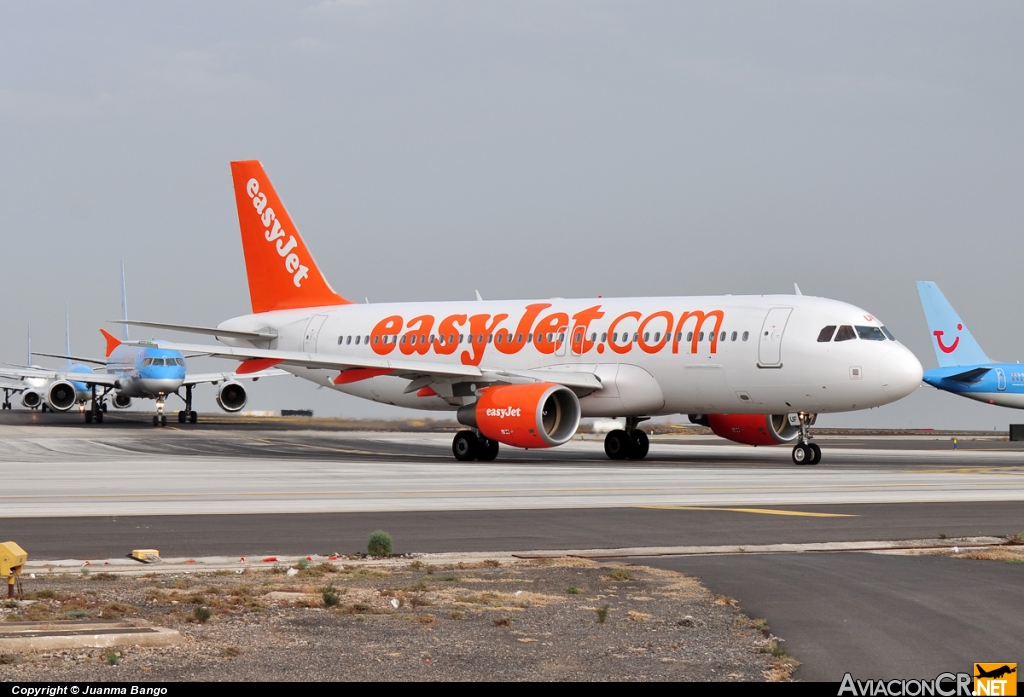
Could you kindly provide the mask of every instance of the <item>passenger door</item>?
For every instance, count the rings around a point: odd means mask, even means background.
[[[328,316],[324,314],[314,316],[310,319],[305,332],[303,344],[303,351],[313,353],[317,351],[317,341],[322,327]]]
[[[759,338],[758,368],[782,368],[781,346],[784,331],[793,308],[772,308],[768,313],[764,321]]]

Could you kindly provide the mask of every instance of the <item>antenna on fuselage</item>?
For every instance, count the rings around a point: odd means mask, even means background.
[[[476,298],[477,301],[483,301],[483,299],[479,291],[480,290],[475,290]]]
[[[794,282],[794,285],[795,295],[800,296],[802,296],[802,293],[797,283]]]
[[[125,275],[124,263],[122,259],[121,264],[121,292],[122,314],[122,320],[128,321],[127,297]],[[128,324],[122,324],[122,338],[125,343],[129,340],[128,328]]]
[[[33,365],[32,360],[32,349],[31,330],[31,326],[29,323],[27,326],[27,356],[26,365],[31,367]]]

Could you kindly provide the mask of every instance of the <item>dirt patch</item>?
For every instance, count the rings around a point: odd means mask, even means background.
[[[25,582],[25,591],[38,601],[27,607],[0,607],[3,621],[81,617],[139,619],[180,631],[185,641],[178,647],[80,651],[6,656],[0,663],[0,680],[36,681],[333,680],[743,680],[788,679],[787,660],[766,627],[747,618],[733,603],[722,603],[690,577],[644,567],[613,568],[581,560],[549,560],[432,567],[418,562],[387,569],[320,568],[314,577],[287,576],[284,569],[114,578],[99,582],[75,575],[56,575]]]

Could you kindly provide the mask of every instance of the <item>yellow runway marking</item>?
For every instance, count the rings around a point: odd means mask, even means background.
[[[703,507],[689,506],[648,505],[644,506],[638,506],[638,508],[652,509],[675,510],[716,511],[735,512],[790,516],[813,517],[859,517],[858,515],[794,511],[773,509],[745,508]]]

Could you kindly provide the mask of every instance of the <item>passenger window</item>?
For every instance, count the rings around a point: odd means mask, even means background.
[[[686,341],[689,342],[691,342],[693,338],[693,333],[692,331],[687,333]]]
[[[818,336],[817,341],[820,343],[830,342],[831,341],[836,329],[836,325],[830,325],[823,328],[820,332]]]
[[[744,331],[742,335],[742,341],[747,341],[749,337],[749,333],[748,331]]]
[[[619,342],[618,341],[618,332],[614,332],[612,335],[612,341],[615,343]]]
[[[532,343],[533,336],[532,333],[528,333],[526,339],[527,339],[527,343]]]
[[[498,334],[496,338],[495,343],[503,343],[503,336],[502,334]]]
[[[649,332],[645,332],[643,336],[644,340],[644,342],[648,342],[649,340],[650,334]]]
[[[885,341],[886,337],[880,328],[873,326],[858,326],[855,327],[859,336],[862,340],[881,341]]]
[[[558,340],[559,342],[563,342],[565,338],[565,334],[566,333],[562,332],[558,334]]]
[[[428,343],[433,344],[435,341],[435,335],[431,335],[430,334]]]
[[[339,336],[338,339],[338,345],[342,345],[344,337],[343,336]]]
[[[731,341],[735,342],[737,339],[737,332],[733,331],[731,335]]]
[[[591,341],[594,342],[596,341],[597,335],[595,331],[591,336]]]
[[[635,333],[634,332],[632,341],[635,343],[638,342],[639,338],[639,337],[638,333]]]
[[[698,340],[699,342],[704,340],[705,333],[704,332],[700,332],[698,336]]]
[[[370,336],[368,335],[366,335],[364,339],[364,344],[369,344],[370,340]]]
[[[726,339],[726,332],[722,331],[724,332],[721,332],[719,340],[724,342]]]
[[[465,335],[460,333],[459,338],[459,344],[462,344],[464,341]]]
[[[375,335],[373,338],[373,344],[376,345],[379,343],[379,336]]]
[[[417,335],[412,335],[410,339],[410,345],[415,345],[417,342]]]
[[[516,343],[523,343],[523,335],[521,334],[517,334],[516,341]]]
[[[838,331],[835,337],[834,341],[838,342],[856,339],[856,334],[852,326],[844,325],[839,327]]]
[[[361,343],[360,342],[361,337],[356,335],[355,342],[357,345]]]
[[[601,336],[601,342],[603,343],[607,341],[607,333],[605,332],[603,332]]]

